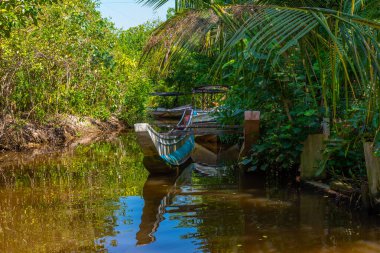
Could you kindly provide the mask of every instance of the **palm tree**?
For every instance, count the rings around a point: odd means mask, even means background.
[[[331,113],[333,118],[342,116],[339,112],[339,105],[343,103],[347,109],[352,101],[360,101],[367,106],[367,121],[376,117],[378,123],[380,115],[380,32],[380,0],[348,0],[338,1],[316,0],[287,0],[253,0],[248,3],[236,2],[189,0],[176,0],[176,15],[161,25],[155,32],[147,44],[143,59],[149,57],[164,70],[169,68],[171,62],[181,60],[189,52],[196,50],[211,53],[217,53],[218,58],[213,67],[217,76],[224,71],[224,67],[231,61],[235,63],[240,79],[252,80],[256,75],[262,75],[264,69],[270,74],[274,69],[283,68],[282,64],[293,57],[303,66],[306,81],[315,96],[318,91],[313,90],[313,83],[317,83],[322,97],[318,102],[326,108],[326,117]],[[168,0],[142,0],[140,1],[157,8]],[[248,64],[257,64],[259,68],[247,72],[244,67]]]

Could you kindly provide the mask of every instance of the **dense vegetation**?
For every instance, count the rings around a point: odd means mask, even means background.
[[[380,51],[379,46],[380,32],[380,2],[376,0],[332,1],[284,1],[270,0],[240,1],[232,3],[228,1],[189,1],[176,1],[176,14],[157,29],[147,45],[144,56],[155,66],[159,65],[161,73],[165,75],[174,67],[186,63],[188,58],[196,52],[210,59],[214,59],[210,74],[214,83],[224,83],[232,86],[232,90],[220,114],[220,122],[225,123],[241,121],[243,109],[253,109],[262,111],[262,131],[259,143],[253,147],[251,159],[253,164],[252,169],[272,169],[283,171],[294,171],[298,169],[303,144],[308,134],[321,133],[329,121],[331,131],[320,167],[329,169],[330,173],[360,177],[365,175],[362,141],[374,142],[375,153],[379,154],[380,140],[378,132],[380,128]],[[145,3],[158,7],[165,1],[159,0],[146,0]]]
[[[137,67],[142,46],[155,24],[147,24],[125,31],[117,30],[110,21],[104,19],[96,9],[97,4],[93,0],[27,1],[18,1],[0,2],[2,11],[0,16],[2,27],[0,51],[0,101],[1,115],[9,115],[41,120],[51,115],[66,113],[91,116],[104,119],[113,114],[132,123],[144,114],[142,114],[151,83],[144,69],[138,69]]]
[[[229,2],[225,1],[176,1],[175,9],[168,10],[168,20],[162,24],[150,23],[124,31],[118,30],[96,10],[97,3],[91,0],[29,0],[1,1],[0,96],[1,116],[9,115],[43,120],[48,116],[65,113],[90,116],[105,119],[114,114],[131,124],[143,116],[148,101],[153,106],[172,106],[191,102],[188,100],[146,100],[150,91],[188,91],[195,86],[205,84],[229,84],[232,88],[219,113],[220,123],[228,124],[241,122],[243,109],[261,110],[262,116],[262,128],[260,141],[252,148],[252,169],[274,169],[282,171],[294,171],[298,169],[303,143],[309,134],[321,133],[325,124],[330,123],[330,137],[326,144],[321,169],[327,168],[331,174],[359,177],[364,175],[363,141],[374,142],[375,153],[380,154],[380,46],[380,4],[379,0],[329,1],[292,1],[262,0]],[[161,6],[166,0],[147,0],[142,2],[157,7]]]

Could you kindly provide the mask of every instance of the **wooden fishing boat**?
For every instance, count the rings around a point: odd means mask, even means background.
[[[215,108],[214,110],[206,111],[196,110],[193,117],[192,123],[195,124],[209,124],[216,123],[216,115],[214,114]]]
[[[138,141],[142,149],[147,161],[151,160],[150,164],[156,163],[156,166],[152,166],[147,168],[151,174],[156,174],[169,173],[175,171],[174,166],[179,166],[184,164],[188,161],[195,146],[194,135],[192,131],[188,129],[191,123],[193,112],[189,107],[183,114],[181,119],[175,128],[165,133],[158,133],[153,127],[147,123],[138,123],[134,125]],[[170,165],[165,167],[164,164]]]
[[[183,105],[185,106],[181,106],[169,109],[165,108],[150,108],[148,112],[155,118],[177,118],[177,119],[181,117],[185,111],[192,107],[190,106],[192,105]]]

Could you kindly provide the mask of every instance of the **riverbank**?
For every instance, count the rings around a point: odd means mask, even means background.
[[[331,199],[314,192],[280,187],[273,181],[264,181],[254,175],[241,175],[232,167],[224,168],[224,174],[204,174],[190,166],[178,175],[155,177],[149,177],[143,163],[143,157],[135,135],[131,133],[121,134],[113,140],[97,142],[87,146],[79,145],[73,152],[43,155],[39,161],[32,162],[13,160],[12,166],[0,170],[0,202],[2,218],[0,225],[0,252],[86,252],[109,251],[145,253],[155,252],[176,253],[192,253],[204,249],[208,252],[273,252],[294,253],[327,252],[331,253],[356,252],[379,252],[379,218],[354,210],[337,207]]]
[[[80,117],[72,115],[56,115],[42,123],[34,121],[15,118],[8,116],[0,119],[0,152],[5,151],[27,151],[34,150],[49,151],[69,147],[74,147],[77,145],[91,143],[104,135],[108,135],[114,133],[118,133],[126,128],[126,125],[115,117],[110,117],[106,122],[88,117]]]

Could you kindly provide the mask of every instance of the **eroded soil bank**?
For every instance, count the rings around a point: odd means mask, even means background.
[[[107,135],[116,134],[125,129],[125,125],[115,117],[111,117],[109,120],[105,121],[96,120],[88,117],[81,117],[70,115],[57,115],[44,123],[40,123],[27,120],[17,119],[8,116],[0,119],[0,152],[9,151],[26,151],[39,150],[41,153],[68,147],[72,148],[80,144],[84,144],[92,142]]]

